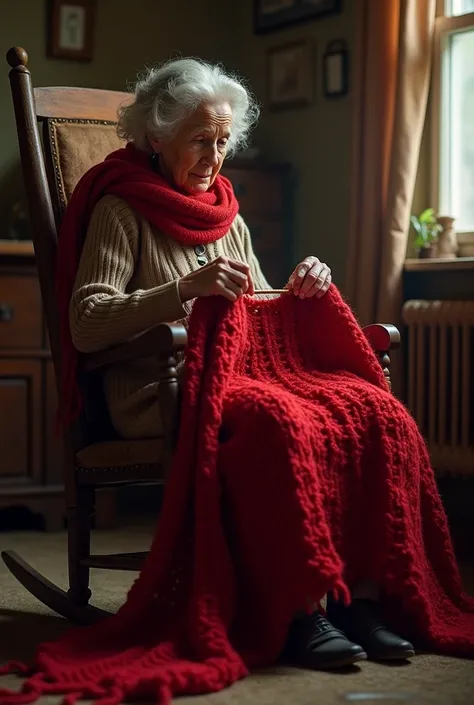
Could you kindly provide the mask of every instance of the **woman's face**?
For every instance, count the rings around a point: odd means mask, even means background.
[[[191,195],[206,192],[213,184],[222,166],[232,125],[232,112],[229,104],[224,102],[220,104],[203,104],[182,122],[176,135],[169,141],[149,140],[155,152],[159,154],[160,165],[163,176],[174,186],[179,190]]]

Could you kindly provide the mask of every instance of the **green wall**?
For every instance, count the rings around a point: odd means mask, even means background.
[[[98,0],[97,7],[96,37],[94,59],[88,64],[46,58],[46,13],[44,0],[25,0],[19,4],[9,3],[8,13],[3,12],[0,28],[0,44],[4,55],[10,46],[19,45],[27,49],[30,59],[29,64],[35,85],[71,85],[122,89],[146,63],[162,60],[176,54],[197,55],[213,60],[219,59],[230,68],[246,76],[262,105],[262,117],[253,142],[262,148],[263,154],[273,160],[291,162],[295,177],[294,227],[294,249],[297,257],[315,253],[331,265],[338,283],[343,285],[348,231],[353,105],[352,91],[343,99],[330,101],[323,97],[321,85],[321,59],[328,41],[341,37],[348,42],[352,65],[355,21],[355,3],[345,0],[343,13],[263,35],[253,34],[253,0],[200,0],[199,4],[186,0]],[[268,48],[302,38],[309,38],[314,46],[315,100],[312,106],[273,112],[266,106],[266,53]],[[10,206],[22,191],[13,113],[8,84],[8,68],[5,62],[0,81],[0,199],[0,233],[6,226]]]
[[[219,16],[220,0],[200,0],[198,12],[189,0],[98,0],[95,33],[95,46],[93,62],[87,63],[46,58],[46,0],[23,0],[17,3],[8,2],[8,10],[0,10],[0,54],[3,58],[11,46],[22,46],[29,53],[29,65],[35,85],[64,85],[107,88],[121,90],[130,82],[144,65],[163,60],[178,53],[200,55],[213,61],[227,56],[228,40],[226,33],[215,33],[211,19]],[[8,64],[3,60],[0,76],[0,199],[0,239],[4,235],[12,202],[21,194],[21,178],[15,125],[8,78]],[[192,6],[192,21],[183,21],[188,15]]]
[[[346,40],[350,54],[350,70],[353,66],[355,33],[355,1],[345,0],[343,12],[264,35],[253,35],[253,0],[239,0],[239,22],[240,68],[249,79],[254,91],[262,102],[262,119],[254,139],[272,159],[291,162],[296,180],[294,224],[295,252],[298,257],[315,254],[332,266],[336,282],[342,285],[345,273],[349,209],[353,114],[353,95],[351,89],[345,98],[329,100],[322,95],[322,57],[329,41],[340,38]],[[299,39],[310,39],[314,48],[315,98],[312,106],[273,112],[266,106],[266,53],[268,49]]]

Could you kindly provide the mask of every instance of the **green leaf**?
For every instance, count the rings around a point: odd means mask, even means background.
[[[415,231],[415,246],[418,248],[422,248],[428,246],[435,241],[436,241],[438,234],[442,229],[438,222],[433,208],[427,208],[418,216],[412,215],[410,218],[410,222]]]
[[[415,239],[415,247],[420,248],[424,246],[425,244],[425,242],[422,236],[421,235],[417,235]]]
[[[427,208],[429,209],[425,209],[420,215],[419,218],[420,222],[428,223],[432,223],[436,220],[434,216],[434,209],[432,208]]]
[[[410,219],[410,221],[413,227],[417,233],[420,233],[421,231],[421,225],[417,217],[413,215],[412,215]]]

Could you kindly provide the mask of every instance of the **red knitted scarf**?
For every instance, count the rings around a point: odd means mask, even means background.
[[[396,628],[426,647],[450,654],[474,657],[474,600],[463,593],[445,517],[425,446],[413,418],[389,392],[377,361],[348,307],[333,286],[323,299],[299,300],[291,296],[261,303],[245,297],[233,306],[221,298],[197,300],[191,319],[180,436],[155,540],[141,574],[117,614],[88,628],[72,629],[56,642],[40,645],[33,674],[26,682],[21,693],[1,692],[2,705],[32,702],[46,694],[65,694],[64,704],[72,705],[80,698],[96,698],[101,705],[141,699],[165,704],[176,694],[215,692],[247,674],[248,669],[273,663],[281,652],[292,615],[311,599],[316,603],[330,590],[348,600],[348,585],[364,577],[380,582]]]
[[[135,210],[160,231],[184,245],[194,245],[211,243],[223,237],[228,231],[238,211],[238,204],[229,180],[219,174],[211,188],[207,192],[194,196],[185,195],[172,188],[163,178],[152,169],[150,156],[130,144],[125,148],[112,152],[104,161],[91,168],[79,181],[73,193],[65,213],[60,230],[57,255],[56,278],[61,336],[61,402],[59,418],[62,427],[67,427],[77,416],[81,408],[81,398],[77,384],[77,364],[78,356],[71,339],[69,320],[69,306],[86,231],[93,209],[103,195],[112,194],[121,197]]]

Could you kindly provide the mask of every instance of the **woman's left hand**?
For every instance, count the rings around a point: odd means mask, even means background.
[[[327,291],[332,281],[331,271],[327,264],[323,263],[315,256],[308,256],[297,266],[290,277],[286,287],[300,298],[309,298],[315,296],[320,299]]]

